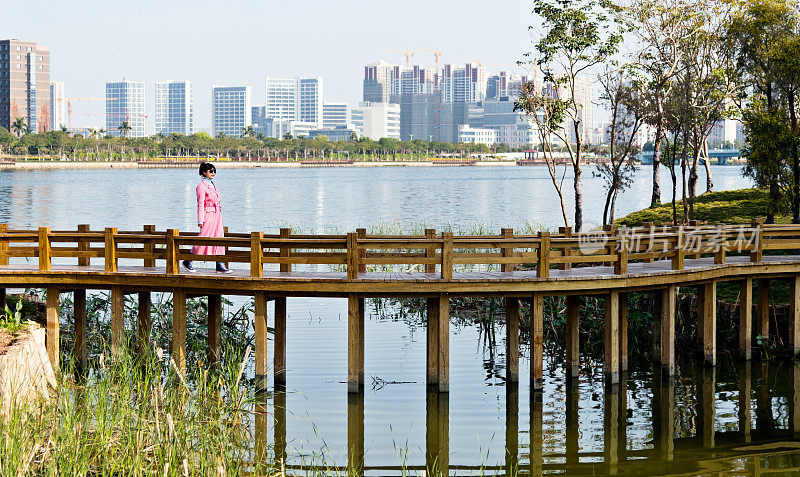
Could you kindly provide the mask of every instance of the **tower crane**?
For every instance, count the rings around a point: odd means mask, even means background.
[[[71,97],[69,98],[57,98],[57,101],[66,101],[68,106],[68,116],[69,130],[72,131],[72,117],[73,113],[72,108],[72,101],[116,101],[118,98],[111,98],[89,97]]]
[[[406,66],[410,68],[411,57],[412,59],[415,55],[410,49],[402,50],[404,51],[385,48],[384,49],[384,50],[389,51],[400,53],[404,55],[405,55],[406,61]]]
[[[439,83],[439,67],[440,59],[442,55],[441,51],[424,48],[422,50],[428,51],[434,54],[435,60],[435,87],[438,91]]]

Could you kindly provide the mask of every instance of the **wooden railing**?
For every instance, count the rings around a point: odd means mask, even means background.
[[[75,258],[78,265],[87,266],[92,259],[104,259],[105,272],[117,272],[120,259],[141,260],[144,267],[156,267],[158,261],[164,261],[167,274],[178,274],[180,260],[202,260],[249,264],[251,277],[263,277],[264,265],[273,264],[282,272],[292,271],[293,265],[331,265],[347,271],[347,279],[357,279],[371,267],[403,266],[438,275],[439,279],[451,279],[456,266],[484,266],[510,272],[520,268],[535,269],[539,278],[548,278],[551,268],[569,269],[574,266],[613,265],[615,274],[627,274],[628,263],[670,260],[672,270],[683,270],[685,258],[713,257],[715,264],[725,264],[727,254],[749,255],[749,262],[761,262],[765,251],[800,251],[800,225],[765,225],[755,221],[746,225],[694,224],[681,227],[646,225],[634,228],[607,228],[601,231],[576,234],[567,228],[560,229],[558,234],[540,232],[534,235],[515,235],[512,229],[502,229],[499,235],[463,236],[427,229],[424,235],[367,235],[365,228],[343,235],[294,235],[290,229],[281,229],[279,234],[249,233],[227,233],[221,238],[199,237],[196,232],[180,232],[177,228],[160,231],[150,224],[137,231],[121,231],[115,228],[92,231],[88,225],[79,225],[76,231],[52,230],[46,227],[30,230],[10,229],[7,224],[0,224],[0,265],[7,265],[12,257],[38,257],[40,271],[51,271],[53,258]],[[191,254],[189,248],[195,245],[224,247],[224,254],[201,256]]]

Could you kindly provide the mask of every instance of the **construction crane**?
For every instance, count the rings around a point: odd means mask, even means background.
[[[400,53],[404,55],[405,55],[406,61],[406,66],[410,68],[411,58],[416,55],[408,48],[407,49],[403,51],[386,48],[384,48],[384,50],[389,51]]]
[[[72,131],[72,117],[73,113],[72,108],[72,101],[116,101],[118,98],[110,98],[88,97],[73,97],[69,98],[57,98],[57,101],[66,101],[68,106],[68,116],[69,130]]]
[[[435,60],[435,76],[436,80],[435,85],[438,91],[439,84],[438,86],[439,80],[439,67],[440,59],[442,55],[441,51],[424,48],[422,50],[428,51],[434,54]]]

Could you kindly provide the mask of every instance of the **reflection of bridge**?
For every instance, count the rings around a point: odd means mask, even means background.
[[[741,153],[739,149],[712,149],[708,151],[709,159],[717,159],[717,164],[724,165],[728,164],[728,161],[732,159],[738,159],[741,157]],[[653,151],[644,151],[637,154],[636,158],[644,165],[652,165],[653,161]],[[675,164],[680,164],[680,158]]]
[[[483,471],[493,475],[540,475],[544,473],[565,473],[569,475],[605,475],[624,474],[651,475],[674,474],[690,475],[731,470],[734,459],[749,458],[747,465],[739,461],[737,468],[745,468],[749,476],[769,473],[770,459],[787,451],[799,452],[800,443],[794,442],[800,435],[800,362],[771,371],[767,362],[745,362],[718,382],[716,369],[701,366],[684,371],[681,389],[688,417],[676,420],[676,382],[662,376],[656,365],[650,397],[650,414],[649,447],[634,449],[628,443],[628,397],[627,378],[618,385],[606,384],[603,394],[603,425],[602,450],[593,452],[580,449],[579,436],[585,432],[586,421],[579,425],[579,389],[574,379],[564,387],[565,414],[557,427],[559,433],[563,431],[564,440],[555,441],[550,433],[557,432],[543,421],[543,404],[540,393],[532,393],[530,402],[529,423],[519,423],[519,385],[512,382],[506,383],[505,465],[490,462],[477,466],[451,464],[449,425],[449,396],[429,386],[426,395],[425,465],[365,465],[365,433],[364,392],[349,394],[347,408],[347,466],[327,466],[316,470],[351,475],[407,475],[411,471],[437,475]],[[260,394],[256,410],[256,441],[261,442],[259,462],[287,460],[286,392],[279,391],[274,394],[274,414],[267,412],[266,394]],[[715,431],[717,399],[715,390],[734,396],[738,412],[737,430]],[[269,453],[268,432],[271,423],[274,432],[273,453]],[[286,467],[293,470],[310,470],[307,466],[297,464]],[[529,445],[520,445],[520,434],[528,434]],[[779,466],[771,472],[788,471]],[[774,402],[785,402],[786,414],[783,406]]]

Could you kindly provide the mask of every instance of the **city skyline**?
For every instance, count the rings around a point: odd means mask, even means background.
[[[501,10],[482,13],[479,28],[463,29],[476,21],[472,12],[484,6],[478,1],[431,3],[412,0],[401,9],[373,1],[301,1],[288,4],[281,2],[242,2],[234,8],[220,9],[204,3],[175,2],[167,4],[146,1],[136,6],[89,1],[76,5],[51,4],[35,0],[26,5],[7,4],[0,26],[6,37],[32,40],[49,48],[53,55],[51,80],[64,82],[68,97],[102,97],[105,83],[126,76],[148,84],[148,105],[153,103],[153,83],[169,78],[192,81],[195,94],[195,130],[211,130],[211,87],[215,84],[253,85],[254,104],[262,104],[265,77],[297,77],[322,76],[325,80],[325,99],[357,106],[360,100],[364,64],[381,59],[403,65],[404,55],[386,50],[411,48],[416,54],[412,62],[433,68],[434,56],[423,48],[443,51],[441,63],[461,64],[478,61],[512,65],[531,47],[527,26],[534,20],[528,0],[509,0]],[[74,104],[76,127],[104,125],[104,105],[94,103]],[[324,50],[319,47],[321,38],[333,39]],[[43,15],[28,17],[29,8],[36,8]],[[281,47],[281,37],[293,47]],[[78,24],[88,24],[93,28],[74,28]],[[160,13],[156,16],[146,13],[155,9]]]

